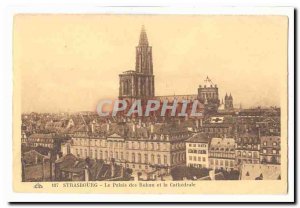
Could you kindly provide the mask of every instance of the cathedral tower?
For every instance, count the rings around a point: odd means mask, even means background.
[[[138,46],[136,46],[136,62],[135,71],[131,70],[130,71],[126,71],[119,75],[120,79],[119,95],[119,99],[125,99],[129,101],[134,101],[132,100],[138,99],[145,100],[154,98],[155,94],[154,81],[153,69],[152,56],[152,48],[149,44],[147,34],[143,25],[140,34]]]
[[[228,96],[226,92],[225,99],[225,110],[233,110],[233,98],[231,94],[231,92],[229,96]]]
[[[149,46],[147,35],[144,26],[142,26],[139,42],[138,46],[136,46],[136,73],[151,74],[152,76],[153,72],[152,53],[152,48],[153,47]]]

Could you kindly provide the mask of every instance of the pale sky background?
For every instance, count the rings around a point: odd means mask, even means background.
[[[207,75],[218,85],[220,97],[224,97],[226,92],[232,93],[235,105],[244,107],[280,105],[281,90],[286,89],[287,63],[287,17],[281,16],[211,16],[189,15],[182,16],[176,15],[16,15],[14,21],[14,71],[21,77],[21,84],[22,112],[55,112],[91,110],[95,110],[98,100],[105,98],[117,98],[119,86],[119,74],[126,70],[134,70],[135,64],[135,47],[138,43],[141,25],[145,25],[148,37],[149,43],[153,48],[153,59],[156,95],[191,94],[197,94],[198,85],[203,83]]]

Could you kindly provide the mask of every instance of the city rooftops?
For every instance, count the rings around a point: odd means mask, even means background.
[[[212,138],[211,141],[210,145],[213,146],[235,146],[235,142],[234,138]]]
[[[36,133],[31,135],[27,138],[32,139],[52,139],[57,138],[57,135],[54,133],[50,133],[44,134],[40,133]]]

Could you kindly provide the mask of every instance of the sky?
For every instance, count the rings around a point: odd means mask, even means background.
[[[20,91],[13,94],[21,93],[21,112],[61,112],[90,111],[95,110],[99,100],[109,98],[114,99],[118,97],[119,83],[119,74],[127,70],[134,70],[135,64],[135,48],[138,43],[141,26],[145,26],[149,42],[152,47],[156,95],[172,95],[197,94],[197,87],[203,83],[207,75],[219,88],[220,100],[224,97],[226,92],[232,94],[236,106],[248,107],[261,106],[280,106],[285,96],[287,81],[287,31],[288,19],[284,16],[235,16],[171,15],[40,15],[18,15],[14,16],[13,50],[13,64],[14,76],[20,76]]]

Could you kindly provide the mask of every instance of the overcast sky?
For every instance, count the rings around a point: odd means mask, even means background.
[[[20,73],[21,83],[22,112],[46,112],[95,110],[98,100],[105,98],[117,98],[119,88],[119,74],[126,70],[134,70],[135,62],[135,47],[138,43],[141,25],[145,25],[149,43],[153,48],[153,59],[156,95],[169,95],[196,94],[199,84],[202,84],[208,75],[219,88],[219,93],[222,98],[226,92],[232,93],[236,106],[241,103],[243,107],[280,105],[286,88],[287,64],[287,18],[282,16],[216,16],[136,15],[17,15],[14,21],[14,70]]]

